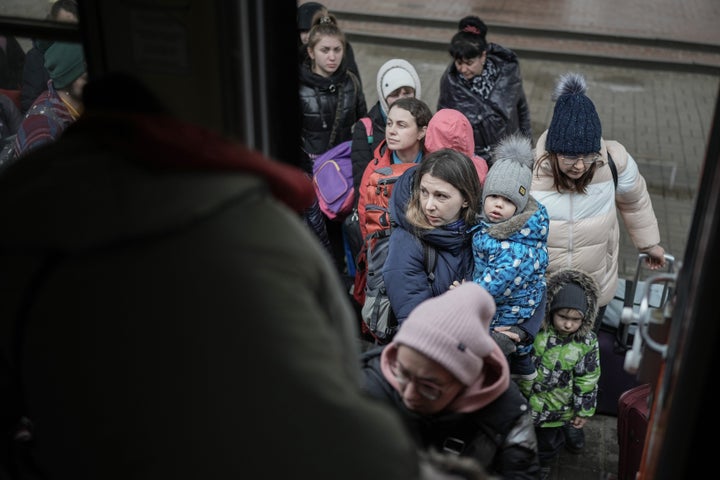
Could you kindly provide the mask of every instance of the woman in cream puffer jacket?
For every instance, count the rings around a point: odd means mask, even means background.
[[[550,161],[546,160],[536,169],[531,188],[532,195],[547,208],[551,218],[548,242],[550,261],[548,272],[555,271],[563,267],[579,269],[591,274],[600,286],[601,292],[598,305],[605,306],[613,299],[618,277],[619,235],[620,229],[617,215],[619,211],[632,241],[639,251],[646,252],[659,245],[660,239],[659,229],[645,181],[634,160],[619,142],[602,140],[602,157],[588,187],[588,194],[570,192],[560,193],[555,189]],[[618,185],[615,189],[612,173],[607,158],[608,150],[618,170]],[[543,154],[546,132],[539,138],[536,149],[536,158]]]
[[[658,269],[665,264],[664,249],[659,245],[660,233],[645,180],[639,171],[635,161],[620,142],[602,139],[599,117],[591,100],[585,95],[587,87],[584,77],[578,74],[570,73],[560,77],[553,96],[556,102],[550,126],[537,140],[535,152],[536,160],[531,188],[532,196],[545,206],[550,217],[550,227],[547,245],[549,254],[548,275],[562,268],[580,269],[591,275],[600,287],[599,305],[601,309],[595,327],[599,328],[606,306],[614,296],[618,278],[619,234],[618,211],[621,215],[632,242],[639,251],[647,254],[650,269]],[[616,186],[609,162],[610,156],[617,170],[617,182]]]
[[[638,250],[649,254],[652,259],[664,256],[664,250],[659,246],[660,238],[659,229],[645,181],[636,164],[623,145],[615,141],[601,140],[601,156],[586,194],[574,192],[558,192],[555,187],[551,160],[547,159],[536,164],[531,190],[533,196],[546,207],[550,216],[550,226],[547,247],[550,256],[548,274],[565,267],[582,270],[590,274],[600,286],[599,306],[604,307],[613,299],[618,279],[619,237],[620,231],[617,213],[621,215],[630,238]],[[539,139],[536,148],[536,159],[545,156],[546,131]],[[608,151],[618,169],[618,183],[615,187],[611,169],[608,163]],[[603,317],[599,315],[599,323]]]

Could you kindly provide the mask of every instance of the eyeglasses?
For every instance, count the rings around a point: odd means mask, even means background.
[[[591,165],[597,162],[602,156],[598,153],[590,153],[583,155],[568,155],[558,154],[558,159],[563,162],[564,166],[571,166],[575,165],[578,161],[582,161],[586,167]]]
[[[404,387],[411,382],[415,383],[418,393],[428,400],[432,401],[436,400],[442,396],[443,392],[441,388],[435,385],[417,380],[402,367],[396,360],[390,364],[390,368],[391,372],[399,384]]]

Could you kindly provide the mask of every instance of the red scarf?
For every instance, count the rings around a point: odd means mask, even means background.
[[[274,196],[295,211],[301,212],[311,205],[316,197],[309,177],[299,168],[276,161],[207,129],[166,115],[87,113],[71,126],[73,131],[86,130],[116,148],[129,154],[143,164],[164,168],[240,171],[255,174],[265,179]]]

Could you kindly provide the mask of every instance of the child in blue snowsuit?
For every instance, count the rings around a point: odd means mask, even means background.
[[[518,133],[504,138],[496,147],[493,156],[495,161],[486,178],[482,194],[482,208],[478,224],[471,229],[474,264],[473,281],[486,289],[494,298],[497,308],[495,315],[491,322],[491,334],[508,358],[513,378],[531,379],[535,374],[529,355],[535,337],[541,324],[545,308],[545,275],[549,260],[546,246],[549,226],[549,218],[545,207],[530,195],[532,175],[533,156],[530,139]]]

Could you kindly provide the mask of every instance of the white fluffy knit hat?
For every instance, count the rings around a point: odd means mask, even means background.
[[[384,63],[378,71],[377,78],[377,87],[378,97],[383,113],[387,114],[388,110],[387,97],[391,93],[401,87],[410,87],[414,89],[415,93],[415,98],[421,99],[421,87],[419,77],[414,67],[407,61],[403,59],[391,59]]]

